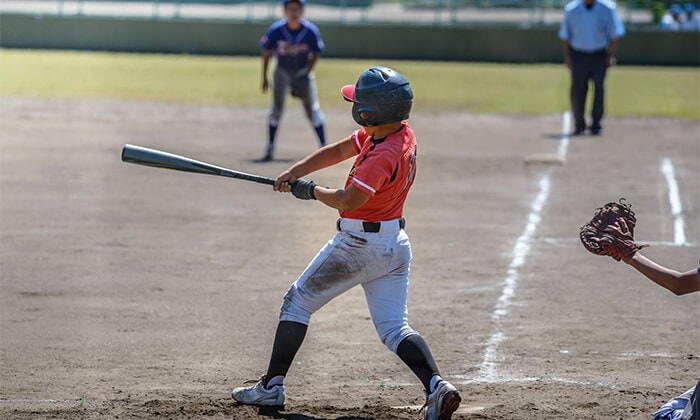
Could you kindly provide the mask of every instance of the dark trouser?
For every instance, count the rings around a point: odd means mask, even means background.
[[[606,75],[607,65],[607,54],[605,50],[592,53],[587,53],[572,51],[571,60],[571,88],[570,92],[571,106],[576,130],[579,131],[585,130],[586,124],[584,116],[589,80],[593,80],[594,88],[593,106],[591,113],[592,122],[591,129],[599,131],[601,127],[600,123],[602,119],[604,111],[604,80]]]

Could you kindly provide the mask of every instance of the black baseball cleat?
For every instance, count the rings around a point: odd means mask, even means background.
[[[266,147],[265,149],[265,153],[261,159],[259,160],[262,162],[268,162],[273,160],[274,143],[269,143]]]

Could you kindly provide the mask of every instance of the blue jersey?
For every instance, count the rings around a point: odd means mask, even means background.
[[[305,19],[301,19],[301,27],[297,30],[292,31],[287,27],[285,18],[272,24],[262,38],[260,44],[263,49],[274,51],[277,58],[277,65],[282,68],[289,70],[297,70],[307,67],[310,53],[317,53],[323,51],[324,44],[321,38],[320,32],[314,24]]]
[[[574,0],[565,6],[565,15],[560,27],[558,35],[562,41],[568,41],[573,49],[582,52],[593,52],[607,49],[611,41],[625,35],[625,28],[613,4],[603,0],[595,0],[592,7],[587,8],[581,0]]]

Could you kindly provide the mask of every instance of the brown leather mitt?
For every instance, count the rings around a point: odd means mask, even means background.
[[[625,198],[621,198],[618,202],[610,202],[597,209],[592,219],[581,227],[579,237],[584,247],[589,251],[597,255],[610,256],[617,261],[632,255],[640,249],[650,246],[648,244],[640,245],[634,241],[634,229],[636,225],[635,213],[631,209],[631,205],[624,203]]]

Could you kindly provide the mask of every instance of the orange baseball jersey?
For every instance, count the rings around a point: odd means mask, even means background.
[[[360,207],[351,211],[339,211],[341,217],[356,219],[372,222],[396,219],[402,217],[404,204],[409,190],[415,178],[417,149],[415,135],[408,123],[404,121],[401,130],[380,140],[375,140],[362,128],[353,133],[352,140],[358,155],[348,176],[345,186],[346,188],[351,184],[371,195],[368,201]]]

